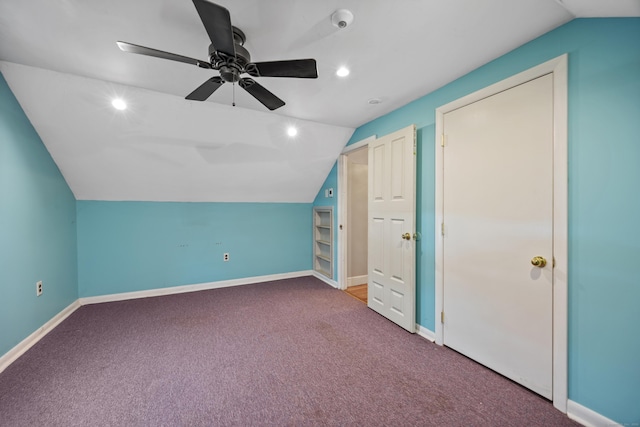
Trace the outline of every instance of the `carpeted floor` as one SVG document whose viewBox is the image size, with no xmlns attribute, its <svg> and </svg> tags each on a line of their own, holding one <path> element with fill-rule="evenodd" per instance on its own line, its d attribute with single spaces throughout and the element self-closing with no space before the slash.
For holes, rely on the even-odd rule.
<svg viewBox="0 0 640 427">
<path fill-rule="evenodd" d="M 184 294 L 102 304 L 81 307 L 0 375 L 0 426 L 227 426 L 343 425 L 489 426 L 577 426 L 544 399 L 455 352 L 412 335 L 367 308 L 363 303 L 311 277 Z"/>
</svg>

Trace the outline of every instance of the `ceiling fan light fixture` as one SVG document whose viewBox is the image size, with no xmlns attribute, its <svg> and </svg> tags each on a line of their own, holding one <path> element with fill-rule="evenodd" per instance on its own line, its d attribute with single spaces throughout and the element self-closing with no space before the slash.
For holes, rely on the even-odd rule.
<svg viewBox="0 0 640 427">
<path fill-rule="evenodd" d="M 350 70 L 347 67 L 343 66 L 337 69 L 339 70 L 336 71 L 336 75 L 340 77 L 345 77 L 349 75 L 350 74 Z"/>
<path fill-rule="evenodd" d="M 127 104 L 126 103 L 123 99 L 119 98 L 116 98 L 112 100 L 112 103 L 111 103 L 114 108 L 121 111 L 126 109 L 127 108 Z"/>
</svg>

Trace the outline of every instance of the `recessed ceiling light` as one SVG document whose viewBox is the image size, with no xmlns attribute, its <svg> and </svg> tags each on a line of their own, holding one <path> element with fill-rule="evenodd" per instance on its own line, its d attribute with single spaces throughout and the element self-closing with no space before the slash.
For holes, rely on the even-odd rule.
<svg viewBox="0 0 640 427">
<path fill-rule="evenodd" d="M 117 98 L 112 100 L 112 106 L 118 110 L 125 110 L 127 107 L 127 105 L 125 101 L 119 98 Z"/>
<path fill-rule="evenodd" d="M 368 104 L 373 105 L 379 104 L 383 101 L 379 98 L 372 98 L 368 100 Z"/>
<path fill-rule="evenodd" d="M 287 130 L 287 132 L 288 136 L 293 137 L 295 137 L 296 136 L 298 132 L 296 128 L 292 126 L 290 126 Z"/>
<path fill-rule="evenodd" d="M 343 66 L 344 67 L 340 67 L 336 72 L 336 75 L 340 77 L 345 77 L 349 75 L 350 71 L 349 69 Z"/>
</svg>

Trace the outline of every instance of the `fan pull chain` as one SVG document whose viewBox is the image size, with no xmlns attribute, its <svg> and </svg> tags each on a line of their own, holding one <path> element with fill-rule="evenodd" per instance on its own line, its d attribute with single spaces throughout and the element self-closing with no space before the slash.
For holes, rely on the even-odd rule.
<svg viewBox="0 0 640 427">
<path fill-rule="evenodd" d="M 235 82 L 233 82 L 232 85 L 232 95 L 233 99 L 232 101 L 232 105 L 233 107 L 237 106 L 235 104 Z"/>
</svg>

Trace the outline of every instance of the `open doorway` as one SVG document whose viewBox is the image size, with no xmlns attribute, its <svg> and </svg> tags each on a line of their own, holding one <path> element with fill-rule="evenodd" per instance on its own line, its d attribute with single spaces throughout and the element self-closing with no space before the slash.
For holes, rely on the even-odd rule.
<svg viewBox="0 0 640 427">
<path fill-rule="evenodd" d="M 340 197 L 341 207 L 339 216 L 342 243 L 340 265 L 340 288 L 366 304 L 367 300 L 368 274 L 368 253 L 367 249 L 368 243 L 368 221 L 367 217 L 368 203 L 367 197 L 368 191 L 368 146 L 365 144 L 346 153 L 341 157 L 340 188 Z"/>
<path fill-rule="evenodd" d="M 352 284 L 357 273 L 349 267 L 349 254 L 354 252 L 353 246 L 350 251 L 348 240 L 359 242 L 353 236 L 349 239 L 349 205 L 349 166 L 353 166 L 352 152 L 367 146 L 367 208 L 366 212 L 367 236 L 367 306 L 410 332 L 415 333 L 415 284 L 416 246 L 417 234 L 415 229 L 416 201 L 416 126 L 412 124 L 404 128 L 378 138 L 374 136 L 352 145 L 343 151 L 338 163 L 338 187 L 339 191 L 338 206 L 339 215 L 338 264 L 338 288 L 344 290 L 348 289 L 350 273 Z M 360 254 L 366 250 L 362 247 L 355 249 Z"/>
</svg>

